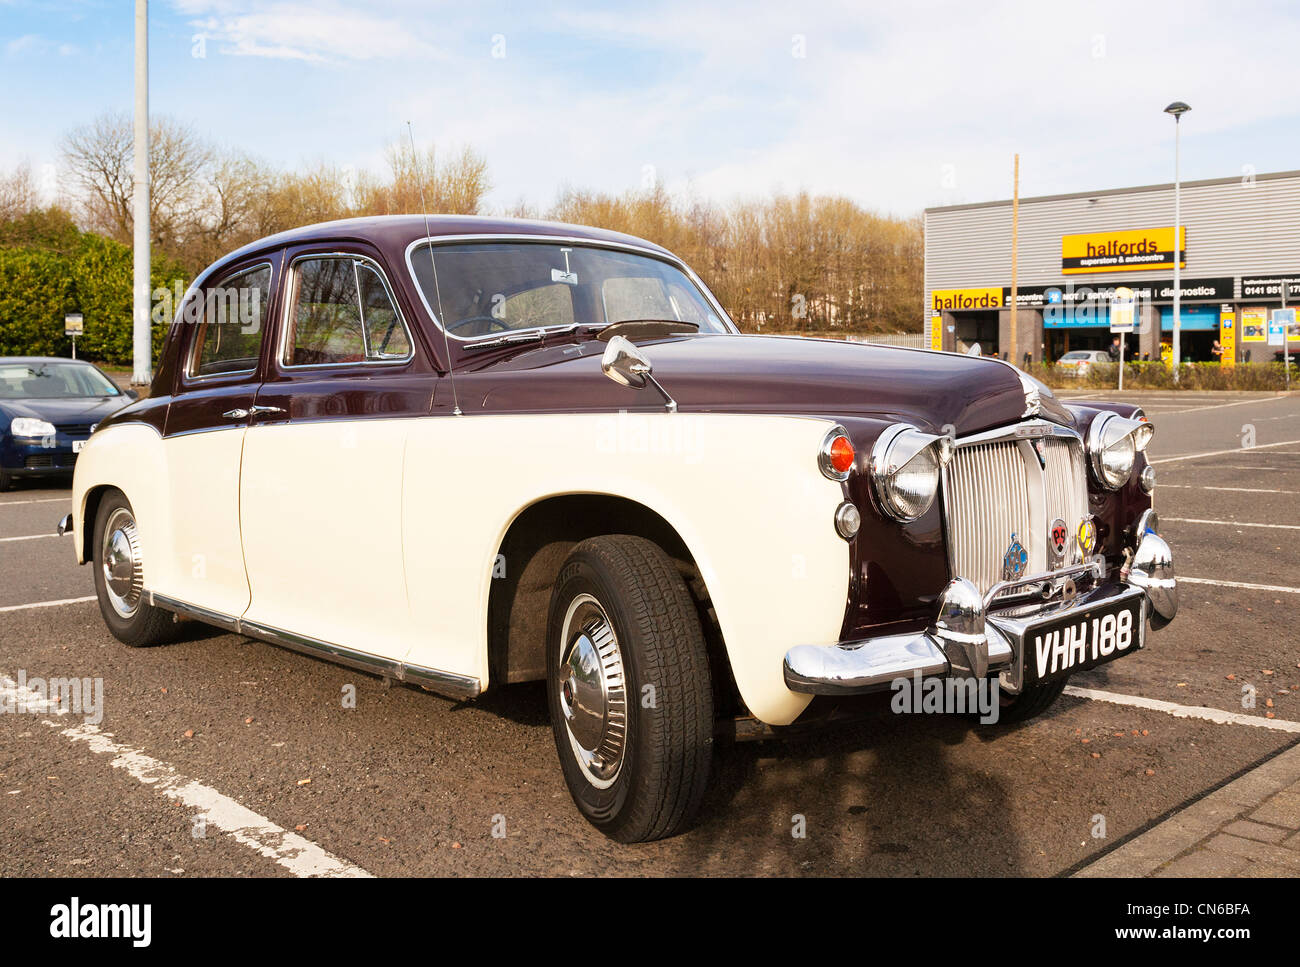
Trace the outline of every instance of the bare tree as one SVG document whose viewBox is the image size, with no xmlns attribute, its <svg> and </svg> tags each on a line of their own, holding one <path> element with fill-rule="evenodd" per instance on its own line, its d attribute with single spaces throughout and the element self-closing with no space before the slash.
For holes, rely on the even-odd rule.
<svg viewBox="0 0 1300 967">
<path fill-rule="evenodd" d="M 25 163 L 18 165 L 9 175 L 0 175 L 0 221 L 8 221 L 19 217 L 37 208 L 39 203 L 39 194 L 29 165 Z"/>
<path fill-rule="evenodd" d="M 86 227 L 127 243 L 132 236 L 133 160 L 133 131 L 130 117 L 123 113 L 106 114 L 66 135 L 61 149 Z M 202 176 L 214 153 L 190 128 L 163 116 L 153 119 L 150 126 L 150 165 L 151 235 L 164 249 L 180 244 L 206 211 Z"/>
<path fill-rule="evenodd" d="M 393 214 L 422 212 L 450 214 L 474 214 L 479 212 L 484 197 L 490 188 L 486 161 L 470 148 L 464 148 L 444 163 L 440 163 L 435 146 L 431 146 L 418 156 L 407 146 L 397 143 L 388 148 L 389 180 L 383 183 L 365 171 L 358 175 L 356 189 L 358 214 Z M 424 204 L 420 205 L 422 187 Z"/>
</svg>

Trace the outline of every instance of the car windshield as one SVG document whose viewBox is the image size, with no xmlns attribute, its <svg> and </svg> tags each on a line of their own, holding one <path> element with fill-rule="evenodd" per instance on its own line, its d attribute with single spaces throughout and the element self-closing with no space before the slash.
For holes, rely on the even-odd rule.
<svg viewBox="0 0 1300 967">
<path fill-rule="evenodd" d="M 46 399 L 119 396 L 120 392 L 115 385 L 94 367 L 84 363 L 51 361 L 20 363 L 0 361 L 0 399 Z"/>
<path fill-rule="evenodd" d="M 1062 358 L 1063 361 L 1074 361 L 1085 360 L 1089 358 L 1089 354 L 1083 351 L 1067 352 Z"/>
<path fill-rule="evenodd" d="M 420 244 L 409 249 L 408 261 L 426 305 L 453 338 L 469 339 L 527 329 L 580 325 L 600 326 L 630 320 L 673 320 L 696 324 L 701 332 L 723 333 L 731 331 L 703 293 L 683 271 L 667 261 L 630 252 L 586 246 L 536 242 Z"/>
</svg>

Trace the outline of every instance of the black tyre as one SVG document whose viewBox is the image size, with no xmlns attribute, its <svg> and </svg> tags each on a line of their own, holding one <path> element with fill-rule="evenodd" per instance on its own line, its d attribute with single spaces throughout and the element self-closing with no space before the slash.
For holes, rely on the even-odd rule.
<svg viewBox="0 0 1300 967">
<path fill-rule="evenodd" d="M 589 539 L 576 546 L 560 572 L 552 595 L 547 634 L 548 700 L 558 755 L 573 800 L 586 819 L 614 840 L 630 843 L 660 839 L 684 830 L 703 799 L 711 764 L 713 732 L 712 689 L 704 635 L 687 587 L 670 558 L 656 544 L 635 536 L 613 535 Z"/>
<path fill-rule="evenodd" d="M 0 469 L 0 492 L 5 492 L 11 489 L 13 478 L 11 474 Z"/>
<path fill-rule="evenodd" d="M 1000 696 L 999 722 L 1012 724 L 1029 720 L 1045 712 L 1062 694 L 1069 680 L 1067 678 L 1044 685 L 1027 687 L 1019 695 L 1011 695 L 1003 692 Z"/>
<path fill-rule="evenodd" d="M 96 516 L 93 533 L 93 560 L 95 585 L 102 616 L 113 635 L 125 644 L 136 647 L 160 644 L 168 639 L 174 626 L 173 614 L 148 604 L 143 587 L 143 547 L 130 503 L 119 490 L 111 490 L 101 500 Z"/>
</svg>

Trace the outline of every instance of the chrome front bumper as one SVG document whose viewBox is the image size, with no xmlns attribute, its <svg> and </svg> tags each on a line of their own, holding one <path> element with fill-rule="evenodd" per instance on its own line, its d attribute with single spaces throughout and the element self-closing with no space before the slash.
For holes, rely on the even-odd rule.
<svg viewBox="0 0 1300 967">
<path fill-rule="evenodd" d="M 1020 692 L 1023 679 L 1023 640 L 1035 621 L 1068 618 L 1071 614 L 1132 598 L 1144 598 L 1143 612 L 1156 629 L 1171 621 L 1178 609 L 1177 588 L 1169 546 L 1156 532 L 1157 519 L 1153 511 L 1146 511 L 1135 530 L 1135 545 L 1116 582 L 1105 582 L 1104 566 L 1092 562 L 996 585 L 982 597 L 973 583 L 960 577 L 951 581 L 941 594 L 934 623 L 922 633 L 891 635 L 831 645 L 800 645 L 790 649 L 784 658 L 784 680 L 792 691 L 811 694 L 836 695 L 860 694 L 889 688 L 896 679 L 920 677 L 983 677 L 996 671 L 1003 689 L 1012 694 Z M 1086 591 L 1075 590 L 1077 583 L 1091 583 Z M 999 611 L 989 614 L 996 598 Z"/>
</svg>

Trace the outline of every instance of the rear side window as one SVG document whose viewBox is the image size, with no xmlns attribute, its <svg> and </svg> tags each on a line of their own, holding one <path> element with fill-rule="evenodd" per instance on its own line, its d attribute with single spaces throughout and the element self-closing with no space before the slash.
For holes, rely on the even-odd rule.
<svg viewBox="0 0 1300 967">
<path fill-rule="evenodd" d="M 285 366 L 304 366 L 406 361 L 413 350 L 409 333 L 381 273 L 366 260 L 344 256 L 306 258 L 295 263 L 293 290 L 283 360 Z"/>
<path fill-rule="evenodd" d="M 227 278 L 221 284 L 204 290 L 202 312 L 191 360 L 190 375 L 200 377 L 249 373 L 257 369 L 270 297 L 271 265 L 263 265 Z"/>
</svg>

